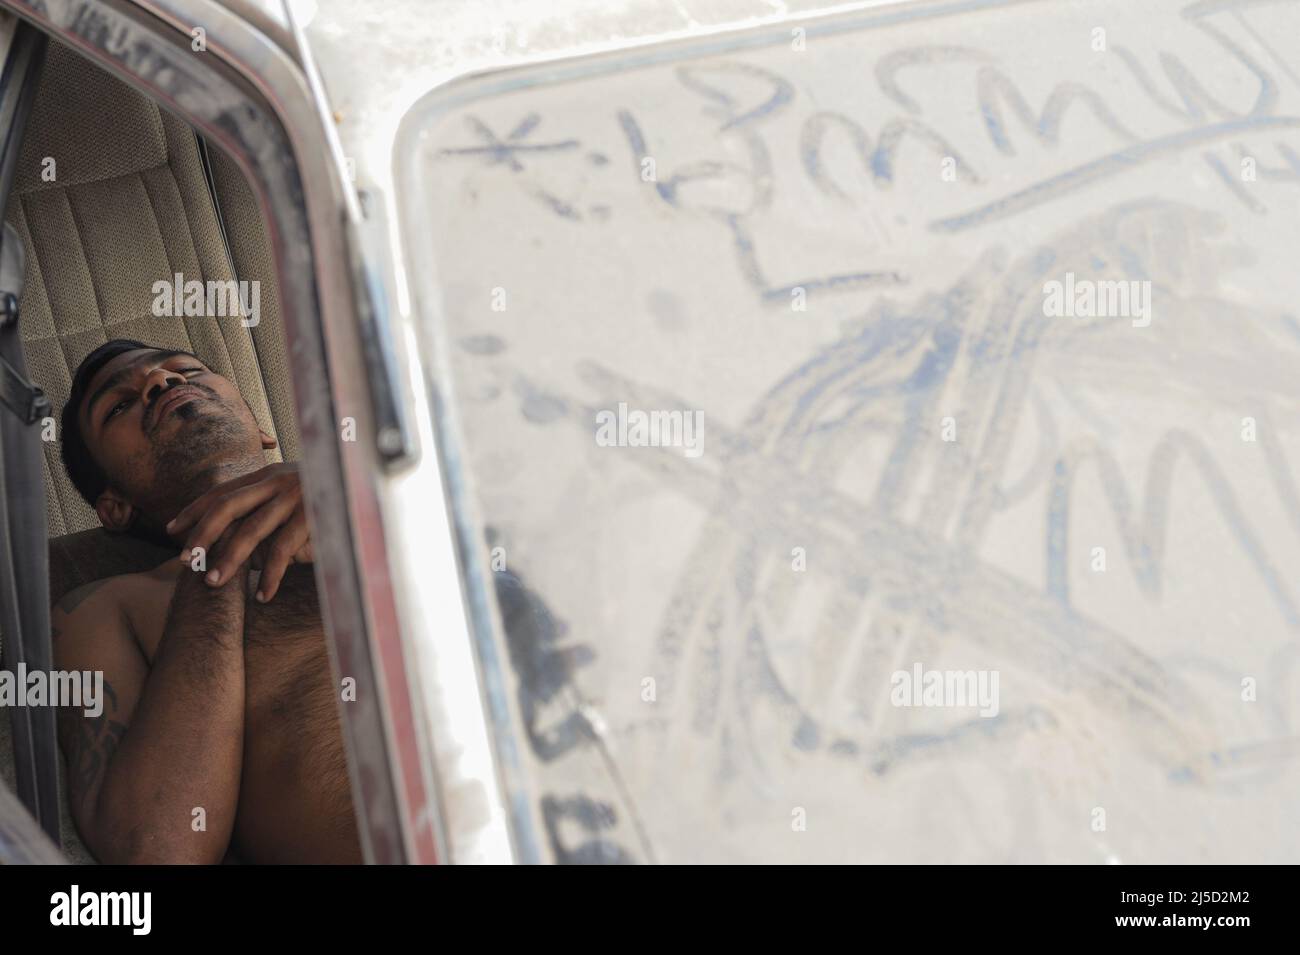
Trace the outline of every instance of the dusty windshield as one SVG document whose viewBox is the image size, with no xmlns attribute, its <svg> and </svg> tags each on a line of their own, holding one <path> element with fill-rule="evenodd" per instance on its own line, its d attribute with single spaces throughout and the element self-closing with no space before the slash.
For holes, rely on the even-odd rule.
<svg viewBox="0 0 1300 955">
<path fill-rule="evenodd" d="M 1284 827 L 1298 790 L 1300 503 L 1293 468 L 1300 459 L 1300 8 L 1293 4 L 1167 1 L 902 7 L 481 76 L 432 94 L 408 117 L 399 181 L 413 295 L 439 375 L 455 506 L 495 605 L 478 608 L 497 643 L 545 851 L 561 861 L 1216 862 L 1294 858 L 1300 831 Z"/>
</svg>

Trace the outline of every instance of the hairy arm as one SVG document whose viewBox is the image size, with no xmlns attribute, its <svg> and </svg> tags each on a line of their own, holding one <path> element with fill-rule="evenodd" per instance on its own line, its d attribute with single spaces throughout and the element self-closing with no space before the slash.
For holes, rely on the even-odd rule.
<svg viewBox="0 0 1300 955">
<path fill-rule="evenodd" d="M 93 583 L 72 593 L 55 608 L 52 618 L 56 664 L 60 669 L 104 672 L 103 712 L 92 718 L 81 709 L 62 709 L 59 715 L 59 739 L 67 759 L 71 810 L 83 840 L 102 863 L 216 863 L 222 860 L 232 835 L 241 776 L 245 695 L 243 644 L 245 601 L 243 572 L 232 575 L 231 584 L 214 589 L 203 582 L 202 574 L 185 570 L 176 584 L 162 635 L 151 667 L 141 652 L 112 581 Z M 195 831 L 198 808 L 202 808 L 206 829 Z"/>
</svg>

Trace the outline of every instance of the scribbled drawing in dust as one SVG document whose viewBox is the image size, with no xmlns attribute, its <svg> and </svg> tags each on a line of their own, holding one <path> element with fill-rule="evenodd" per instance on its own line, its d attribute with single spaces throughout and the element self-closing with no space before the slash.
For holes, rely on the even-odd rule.
<svg viewBox="0 0 1300 955">
<path fill-rule="evenodd" d="M 1010 706 L 998 719 L 956 718 L 943 733 L 900 731 L 896 713 L 879 704 L 892 662 L 956 643 L 1029 672 L 1051 693 L 1081 695 L 1097 721 L 1122 713 L 1127 723 L 1125 742 L 1162 766 L 1172 781 L 1212 785 L 1222 769 L 1267 769 L 1272 761 L 1300 754 L 1293 725 L 1273 704 L 1271 740 L 1222 740 L 1205 719 L 1204 702 L 1173 669 L 1144 652 L 1137 636 L 1108 629 L 1071 604 L 1068 586 L 1071 491 L 1081 481 L 1100 481 L 1144 596 L 1159 602 L 1173 480 L 1205 482 L 1238 549 L 1233 555 L 1264 583 L 1295 651 L 1299 622 L 1296 587 L 1201 438 L 1171 427 L 1152 449 L 1142 487 L 1126 484 L 1103 442 L 1094 436 L 1062 443 L 1041 394 L 1052 388 L 1080 394 L 1118 374 L 1128 383 L 1149 375 L 1165 391 L 1202 387 L 1207 362 L 1219 371 L 1218 395 L 1232 407 L 1244 389 L 1279 419 L 1300 412 L 1300 341 L 1287 314 L 1251 313 L 1229 302 L 1179 300 L 1191 264 L 1215 261 L 1221 250 L 1205 247 L 1222 225 L 1212 214 L 1168 202 L 1138 201 L 1088 220 L 1018 261 L 990 251 L 949 289 L 905 303 L 881 301 L 844 337 L 791 370 L 734 430 L 710 418 L 709 470 L 670 452 L 638 454 L 631 459 L 655 472 L 668 490 L 686 494 L 709 514 L 671 596 L 644 672 L 656 674 L 667 720 L 655 722 L 668 752 L 683 735 L 712 740 L 726 779 L 762 790 L 791 751 L 857 762 L 879 778 L 910 765 L 996 749 L 1030 732 L 1072 732 L 1051 705 Z M 1151 276 L 1161 313 L 1181 318 L 1139 330 L 1120 320 L 1066 321 L 1043 316 L 1043 282 L 1072 268 L 1113 280 Z M 1045 578 L 1035 587 L 978 557 L 991 521 L 1002 508 L 1035 495 L 1046 512 Z M 666 393 L 586 361 L 578 376 L 599 399 L 568 402 L 576 425 L 616 397 L 646 407 L 696 407 L 690 396 Z M 826 700 L 793 690 L 774 662 L 773 643 L 797 632 L 816 672 L 803 686 L 863 695 L 856 719 L 841 725 L 818 715 Z M 791 616 L 797 592 L 809 577 L 787 572 L 791 542 L 804 546 L 837 585 L 817 621 L 798 621 Z M 864 438 L 872 435 L 892 435 L 892 452 L 873 487 L 852 495 L 839 489 L 838 476 Z M 1163 359 L 1188 324 L 1228 316 L 1238 332 L 1209 354 L 1184 356 L 1185 381 Z M 1288 534 L 1300 538 L 1295 480 L 1272 434 L 1265 438 L 1275 491 L 1294 518 Z M 1025 416 L 1035 421 L 1040 447 L 1028 472 L 1009 474 L 1010 439 Z M 969 443 L 946 445 L 936 439 L 935 424 L 949 407 L 957 409 Z M 909 497 L 920 494 L 919 517 L 902 517 Z M 1161 261 L 1160 249 L 1179 249 L 1177 259 Z"/>
<path fill-rule="evenodd" d="M 1135 126 L 1123 101 L 1065 79 L 1034 104 L 990 52 L 943 44 L 902 47 L 878 58 L 872 77 L 891 112 L 851 114 L 820 108 L 801 118 L 793 144 L 770 136 L 773 120 L 792 117 L 798 87 L 774 70 L 722 60 L 676 67 L 672 77 L 696 111 L 700 152 L 660 162 L 659 178 L 638 195 L 657 215 L 715 222 L 725 259 L 762 306 L 788 306 L 791 293 L 870 293 L 872 305 L 834 342 L 796 359 L 739 423 L 728 422 L 691 394 L 678 394 L 591 359 L 575 364 L 581 395 L 518 368 L 513 384 L 528 421 L 590 429 L 595 411 L 623 402 L 642 408 L 704 408 L 709 446 L 702 462 L 647 448 L 625 458 L 708 515 L 668 596 L 642 670 L 659 682 L 654 716 L 602 729 L 577 671 L 594 662 L 607 635 L 583 633 L 577 646 L 558 645 L 565 626 L 536 604 L 548 657 L 521 668 L 547 677 L 520 682 L 520 702 L 536 756 L 551 764 L 583 746 L 600 749 L 613 776 L 629 747 L 650 746 L 666 766 L 683 747 L 704 748 L 711 792 L 779 793 L 802 758 L 858 767 L 868 785 L 972 755 L 994 762 L 1029 736 L 1069 738 L 1087 783 L 1108 757 L 1096 727 L 1105 726 L 1172 784 L 1227 789 L 1244 777 L 1262 781 L 1300 754 L 1299 712 L 1274 698 L 1258 702 L 1257 735 L 1225 735 L 1210 714 L 1206 685 L 1234 692 L 1240 673 L 1192 653 L 1156 658 L 1137 634 L 1104 623 L 1070 593 L 1082 548 L 1070 536 L 1082 488 L 1099 492 L 1141 599 L 1159 607 L 1169 569 L 1172 489 L 1195 482 L 1214 503 L 1203 519 L 1227 530 L 1232 550 L 1217 557 L 1260 583 L 1278 621 L 1271 670 L 1281 687 L 1296 687 L 1300 660 L 1300 492 L 1280 437 L 1300 415 L 1300 320 L 1224 292 L 1223 275 L 1251 264 L 1252 250 L 1229 248 L 1222 216 L 1183 202 L 1110 199 L 1104 189 L 1133 169 L 1189 152 L 1203 160 L 1239 210 L 1253 217 L 1277 211 L 1228 171 L 1260 139 L 1260 182 L 1272 190 L 1300 186 L 1299 117 L 1282 112 L 1279 78 L 1214 19 L 1251 5 L 1220 0 L 1187 5 L 1181 18 L 1219 46 L 1231 67 L 1253 77 L 1250 103 L 1230 105 L 1210 91 L 1209 68 L 1163 49 L 1146 61 L 1119 44 L 1116 67 L 1171 127 Z M 894 189 L 903 144 L 955 161 L 962 174 L 950 211 L 923 224 L 928 237 L 960 234 L 982 252 L 945 287 L 927 290 L 910 275 L 874 265 L 797 277 L 760 252 L 764 218 L 778 204 L 775 149 L 793 149 L 806 184 L 851 212 L 846 168 L 879 195 Z M 1117 426 L 1092 398 L 1112 388 L 1138 401 L 1186 396 L 1231 412 L 1257 410 L 1262 464 L 1287 526 L 1265 526 L 1202 435 L 1176 420 L 1161 425 L 1139 478 L 1117 458 Z M 888 673 L 906 662 L 952 651 L 1021 673 L 1040 693 L 1007 701 L 996 719 L 962 714 L 920 731 L 887 702 Z M 1155 322 L 1143 330 L 1114 320 L 1067 321 L 1043 315 L 1043 284 L 1071 271 L 1099 280 L 1152 282 Z M 573 162 L 587 146 L 575 134 L 525 150 L 541 115 L 530 111 L 503 138 L 469 116 L 481 144 L 442 151 L 441 159 L 474 159 L 521 176 L 525 157 Z M 1024 543 L 1041 554 L 1042 579 L 1027 581 L 981 556 L 998 516 L 1014 507 L 1040 508 L 1044 533 Z M 986 141 L 963 140 L 921 104 L 921 71 L 954 63 L 973 69 L 969 89 L 943 90 L 945 103 L 968 96 Z M 618 813 L 608 804 L 551 792 L 546 817 L 556 844 L 561 821 L 584 829 L 591 857 L 633 855 L 610 838 Z M 642 158 L 659 150 L 665 124 L 614 103 L 608 112 L 627 164 L 600 164 L 600 175 L 638 175 Z M 981 242 L 979 228 L 1043 210 L 1065 225 L 1030 249 Z M 1061 147 L 1063 122 L 1085 111 L 1115 142 L 1085 162 Z M 1008 183 L 997 165 L 1027 145 L 1043 149 L 1042 178 Z M 530 192 L 570 228 L 581 218 L 573 203 L 529 181 Z M 853 469 L 866 442 L 885 445 L 881 466 L 860 478 Z M 637 818 L 636 784 L 619 778 L 611 799 Z M 1029 466 L 1012 466 L 1015 438 L 1028 430 L 1035 442 Z M 804 547 L 818 572 L 790 573 L 790 546 Z M 936 424 L 947 414 L 959 422 L 961 441 L 937 441 Z M 736 185 L 728 205 L 693 186 Z M 1057 417 L 1063 406 L 1089 427 L 1067 432 Z M 1001 193 L 978 200 L 962 190 L 993 183 Z M 1090 189 L 1094 214 L 1067 203 Z M 796 676 L 786 666 L 792 645 L 804 665 Z M 1010 793 L 1009 805 L 1033 806 L 1029 795 Z M 803 597 L 820 587 L 812 619 Z M 726 139 L 726 159 L 704 151 Z M 1295 93 L 1300 79 L 1277 61 Z"/>
</svg>

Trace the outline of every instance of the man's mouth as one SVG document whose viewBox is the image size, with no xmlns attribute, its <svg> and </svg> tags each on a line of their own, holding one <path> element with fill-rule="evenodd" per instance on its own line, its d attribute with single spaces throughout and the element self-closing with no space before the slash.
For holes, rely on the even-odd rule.
<svg viewBox="0 0 1300 955">
<path fill-rule="evenodd" d="M 153 417 L 150 430 L 156 429 L 171 411 L 190 401 L 203 397 L 202 391 L 193 386 L 188 385 L 176 387 L 170 390 L 157 400 L 153 412 Z"/>
</svg>

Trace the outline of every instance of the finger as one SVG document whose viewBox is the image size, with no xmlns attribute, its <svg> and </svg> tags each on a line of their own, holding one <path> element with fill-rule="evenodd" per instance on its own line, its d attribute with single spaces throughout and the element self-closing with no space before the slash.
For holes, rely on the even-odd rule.
<svg viewBox="0 0 1300 955">
<path fill-rule="evenodd" d="M 201 519 L 189 533 L 181 549 L 180 560 L 184 562 L 190 560 L 195 548 L 201 548 L 206 551 L 214 550 L 221 539 L 229 535 L 236 522 L 243 517 L 256 506 L 255 501 L 229 499 L 228 495 L 220 495 L 211 499 L 206 513 L 199 515 Z"/>
<path fill-rule="evenodd" d="M 166 525 L 165 530 L 171 533 L 179 533 L 195 523 L 210 507 L 215 500 L 229 492 L 267 479 L 267 467 L 221 483 L 193 500 L 186 506 Z"/>
<path fill-rule="evenodd" d="M 269 483 L 262 483 L 233 491 L 215 502 L 190 533 L 182 550 L 181 560 L 187 560 L 190 552 L 196 547 L 210 548 L 212 542 L 219 538 L 233 521 L 243 518 L 273 499 L 286 502 L 289 513 L 302 495 L 300 487 L 278 487 Z"/>
<path fill-rule="evenodd" d="M 256 599 L 263 603 L 271 601 L 278 591 L 284 575 L 295 554 L 308 544 L 310 537 L 310 530 L 301 504 L 295 511 L 289 522 L 278 532 L 270 543 L 260 580 Z"/>
<path fill-rule="evenodd" d="M 212 552 L 217 553 L 222 552 L 239 527 L 239 522 L 235 521 L 212 546 Z M 215 565 L 209 566 L 207 559 L 196 566 L 191 562 L 191 569 L 207 580 Z M 205 555 L 210 558 L 215 554 Z"/>
<path fill-rule="evenodd" d="M 196 522 L 211 506 L 213 502 L 229 493 L 254 484 L 268 483 L 284 488 L 299 484 L 297 463 L 282 462 L 270 465 L 222 483 L 201 495 L 184 508 L 166 525 L 165 530 L 174 533 L 178 533 Z"/>
<path fill-rule="evenodd" d="M 217 562 L 208 576 L 208 582 L 217 585 L 229 579 L 263 542 L 275 534 L 278 528 L 290 521 L 297 503 L 286 495 L 267 503 L 241 520 L 237 529 L 228 542 L 221 548 Z"/>
</svg>

